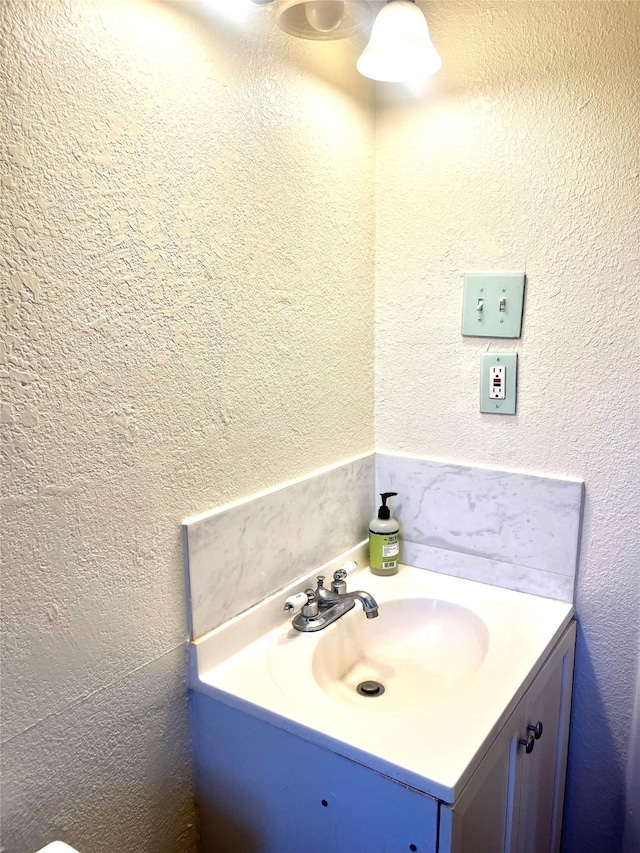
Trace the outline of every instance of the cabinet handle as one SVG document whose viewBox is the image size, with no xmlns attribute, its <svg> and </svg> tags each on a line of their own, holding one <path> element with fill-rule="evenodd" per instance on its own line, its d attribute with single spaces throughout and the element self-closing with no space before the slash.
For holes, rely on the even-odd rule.
<svg viewBox="0 0 640 853">
<path fill-rule="evenodd" d="M 534 749 L 535 743 L 534 735 L 531 734 L 525 739 L 520 738 L 518 742 L 525 747 L 526 754 L 530 754 Z"/>
<path fill-rule="evenodd" d="M 543 733 L 543 725 L 542 721 L 537 721 L 535 725 L 528 725 L 527 730 L 533 732 L 535 740 L 539 740 Z"/>
</svg>

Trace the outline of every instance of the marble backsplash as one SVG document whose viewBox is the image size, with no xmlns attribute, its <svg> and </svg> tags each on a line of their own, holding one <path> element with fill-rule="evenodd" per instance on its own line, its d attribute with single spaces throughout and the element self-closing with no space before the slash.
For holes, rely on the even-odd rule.
<svg viewBox="0 0 640 853">
<path fill-rule="evenodd" d="M 411 457 L 380 453 L 354 459 L 184 522 L 191 635 L 197 638 L 293 581 L 339 555 L 367 537 L 368 523 L 378 503 L 376 491 L 398 491 L 390 504 L 401 525 L 402 562 L 412 566 L 571 602 L 573 598 L 580 538 L 584 485 L 580 481 L 461 465 Z"/>
<path fill-rule="evenodd" d="M 302 575 L 327 562 L 366 538 L 371 515 L 374 490 L 374 453 L 312 474 L 307 477 L 185 521 L 183 525 L 185 543 L 191 636 L 195 638 L 216 627 Z"/>
<path fill-rule="evenodd" d="M 398 491 L 390 503 L 401 525 L 402 561 L 407 564 L 473 580 L 568 601 L 573 600 L 580 539 L 584 486 L 581 481 L 445 463 L 426 459 L 379 453 L 376 457 L 376 491 Z"/>
</svg>

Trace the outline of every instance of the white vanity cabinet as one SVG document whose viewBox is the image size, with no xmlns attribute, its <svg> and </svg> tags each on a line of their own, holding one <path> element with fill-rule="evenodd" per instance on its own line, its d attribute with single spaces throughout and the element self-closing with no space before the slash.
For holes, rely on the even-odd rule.
<svg viewBox="0 0 640 853">
<path fill-rule="evenodd" d="M 574 621 L 568 627 L 460 795 L 453 805 L 441 805 L 439 853 L 551 853 L 560 849 L 576 627 Z"/>
<path fill-rule="evenodd" d="M 571 622 L 538 670 L 528 688 L 482 756 L 477 756 L 478 765 L 454 803 L 449 804 L 341 755 L 337 741 L 335 752 L 287 730 L 286 721 L 276 725 L 254 716 L 249 705 L 231 705 L 195 690 L 192 696 L 192 725 L 194 740 L 197 802 L 202 853 L 429 853 L 555 853 L 559 851 L 567 749 L 576 623 Z M 542 722 L 542 733 L 538 740 L 530 729 Z M 527 737 L 533 736 L 533 750 L 526 752 Z M 402 726 L 402 714 L 397 715 L 397 726 Z"/>
</svg>

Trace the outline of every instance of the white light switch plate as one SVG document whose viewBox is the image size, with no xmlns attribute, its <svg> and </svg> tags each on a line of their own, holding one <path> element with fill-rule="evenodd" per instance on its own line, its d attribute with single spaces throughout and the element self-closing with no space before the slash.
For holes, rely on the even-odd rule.
<svg viewBox="0 0 640 853">
<path fill-rule="evenodd" d="M 521 334 L 524 301 L 525 273 L 481 273 L 465 273 L 463 289 L 462 335 L 501 338 L 519 338 Z"/>
</svg>

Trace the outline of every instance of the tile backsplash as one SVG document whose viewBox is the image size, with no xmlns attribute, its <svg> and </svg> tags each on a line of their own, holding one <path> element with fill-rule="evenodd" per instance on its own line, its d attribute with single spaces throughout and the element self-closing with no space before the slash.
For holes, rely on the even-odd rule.
<svg viewBox="0 0 640 853">
<path fill-rule="evenodd" d="M 393 499 L 393 510 L 401 525 L 402 561 L 413 566 L 572 602 L 578 555 L 584 485 L 580 481 L 468 466 L 389 454 L 376 454 L 376 489 L 380 491 L 398 491 L 398 497 Z"/>
<path fill-rule="evenodd" d="M 206 633 L 299 577 L 339 555 L 367 537 L 368 523 L 378 503 L 376 492 L 398 491 L 390 504 L 401 525 L 402 557 L 404 564 L 572 602 L 579 547 L 584 487 L 580 481 L 475 467 L 383 453 L 356 458 L 184 522 L 191 635 L 196 637 Z"/>
<path fill-rule="evenodd" d="M 323 564 L 366 538 L 370 519 L 374 486 L 374 455 L 370 454 L 318 472 L 296 481 L 184 522 L 188 571 L 189 606 L 192 637 L 197 637 L 221 624 L 312 569 Z"/>
</svg>

